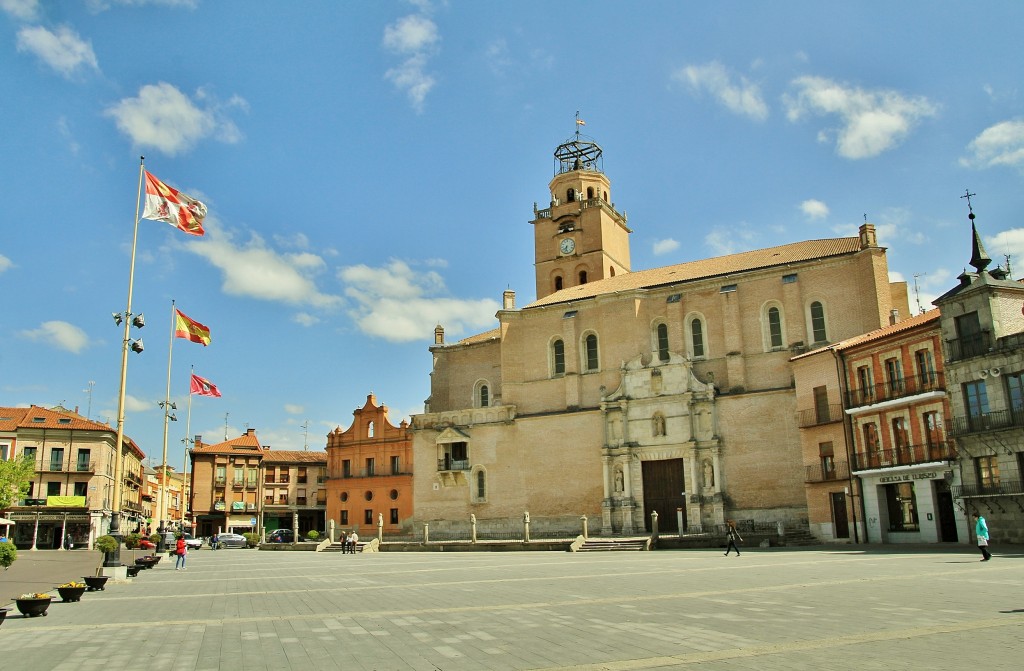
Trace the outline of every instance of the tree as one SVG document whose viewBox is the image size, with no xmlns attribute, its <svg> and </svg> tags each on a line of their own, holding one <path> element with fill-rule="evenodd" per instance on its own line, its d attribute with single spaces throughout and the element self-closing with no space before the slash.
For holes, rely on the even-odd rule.
<svg viewBox="0 0 1024 671">
<path fill-rule="evenodd" d="M 24 456 L 6 461 L 0 461 L 0 510 L 7 509 L 16 502 L 24 498 L 28 491 L 29 485 L 35 470 L 33 458 Z"/>
</svg>

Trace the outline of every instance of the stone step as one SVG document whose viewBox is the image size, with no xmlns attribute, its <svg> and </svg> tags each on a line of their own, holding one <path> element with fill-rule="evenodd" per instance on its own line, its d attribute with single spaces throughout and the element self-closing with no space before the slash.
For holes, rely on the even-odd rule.
<svg viewBox="0 0 1024 671">
<path fill-rule="evenodd" d="M 343 551 L 344 547 L 343 543 L 333 543 L 321 551 L 323 552 L 337 552 L 339 553 Z M 360 542 L 356 546 L 356 552 L 362 552 L 363 546 L 364 544 Z"/>
<path fill-rule="evenodd" d="M 645 551 L 647 542 L 646 539 L 611 539 L 593 540 L 589 539 L 576 551 L 585 552 L 612 551 Z"/>
</svg>

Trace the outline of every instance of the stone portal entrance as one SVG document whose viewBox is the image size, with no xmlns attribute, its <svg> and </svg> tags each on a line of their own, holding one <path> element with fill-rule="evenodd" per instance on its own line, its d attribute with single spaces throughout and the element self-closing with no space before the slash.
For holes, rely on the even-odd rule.
<svg viewBox="0 0 1024 671">
<path fill-rule="evenodd" d="M 659 532 L 678 532 L 677 508 L 682 508 L 684 512 L 683 517 L 685 526 L 685 497 L 683 493 L 685 489 L 684 464 L 685 460 L 681 458 L 642 462 L 642 471 L 645 530 L 651 531 L 651 513 L 657 511 Z"/>
</svg>

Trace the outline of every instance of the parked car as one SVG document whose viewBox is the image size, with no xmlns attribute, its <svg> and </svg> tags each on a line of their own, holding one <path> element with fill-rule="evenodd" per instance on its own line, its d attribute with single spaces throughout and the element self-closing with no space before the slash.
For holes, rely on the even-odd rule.
<svg viewBox="0 0 1024 671">
<path fill-rule="evenodd" d="M 176 548 L 177 532 L 163 532 L 163 538 L 165 547 L 170 551 Z M 196 539 L 189 533 L 185 533 L 184 537 L 187 548 L 191 550 L 199 549 L 203 543 L 202 539 Z"/>
<path fill-rule="evenodd" d="M 277 529 L 268 536 L 267 541 L 271 543 L 292 543 L 295 539 L 294 531 L 290 529 Z"/>
<path fill-rule="evenodd" d="M 247 544 L 246 538 L 242 535 L 233 533 L 222 533 L 218 535 L 218 546 L 221 548 L 245 548 Z"/>
<path fill-rule="evenodd" d="M 139 542 L 139 548 L 145 550 L 150 550 L 156 547 L 155 543 L 154 543 L 147 538 L 141 538 Z"/>
</svg>

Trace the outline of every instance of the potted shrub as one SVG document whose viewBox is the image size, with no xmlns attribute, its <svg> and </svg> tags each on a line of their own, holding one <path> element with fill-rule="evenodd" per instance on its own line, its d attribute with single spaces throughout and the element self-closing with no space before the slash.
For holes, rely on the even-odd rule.
<svg viewBox="0 0 1024 671">
<path fill-rule="evenodd" d="M 250 532 L 242 534 L 246 541 L 246 546 L 249 548 L 254 548 L 258 546 L 260 541 L 260 534 Z"/>
<path fill-rule="evenodd" d="M 82 595 L 86 589 L 87 585 L 83 582 L 78 582 L 72 581 L 58 586 L 58 592 L 63 602 L 76 602 L 80 601 Z"/>
<path fill-rule="evenodd" d="M 125 538 L 125 547 L 132 550 L 140 548 L 140 542 L 141 536 L 137 533 L 129 533 Z"/>
<path fill-rule="evenodd" d="M 96 549 L 105 554 L 109 554 L 116 551 L 118 548 L 118 543 L 116 539 L 108 534 L 97 538 L 94 545 Z"/>
<path fill-rule="evenodd" d="M 309 530 L 306 535 L 307 540 L 313 541 L 317 541 L 320 536 L 319 532 L 315 530 Z"/>
<path fill-rule="evenodd" d="M 45 593 L 28 593 L 23 594 L 16 598 L 16 604 L 19 611 L 26 617 L 34 617 L 47 615 L 47 610 L 52 600 L 52 596 Z"/>
<path fill-rule="evenodd" d="M 7 541 L 0 543 L 0 564 L 5 570 L 10 567 L 17 558 L 17 549 L 13 542 Z"/>
</svg>

